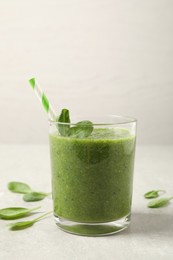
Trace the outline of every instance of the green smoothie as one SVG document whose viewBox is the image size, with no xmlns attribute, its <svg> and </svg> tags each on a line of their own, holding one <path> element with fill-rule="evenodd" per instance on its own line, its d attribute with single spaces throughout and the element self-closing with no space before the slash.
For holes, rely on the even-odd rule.
<svg viewBox="0 0 173 260">
<path fill-rule="evenodd" d="M 108 222 L 120 219 L 128 215 L 131 209 L 132 191 L 133 171 L 135 147 L 135 136 L 130 135 L 128 130 L 120 128 L 95 128 L 90 136 L 83 139 L 59 136 L 58 131 L 50 134 L 50 148 L 51 156 L 52 178 L 52 190 L 54 206 L 54 212 L 55 216 L 77 222 L 93 223 Z"/>
</svg>

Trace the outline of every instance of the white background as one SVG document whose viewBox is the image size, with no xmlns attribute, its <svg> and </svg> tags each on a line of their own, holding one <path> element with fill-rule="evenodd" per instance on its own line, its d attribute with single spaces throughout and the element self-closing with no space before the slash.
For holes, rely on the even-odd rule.
<svg viewBox="0 0 173 260">
<path fill-rule="evenodd" d="M 64 107 L 69 108 L 72 114 L 103 114 L 118 114 L 132 116 L 138 118 L 138 143 L 143 144 L 173 144 L 173 4 L 172 0 L 72 0 L 0 0 L 0 129 L 0 143 L 48 143 L 48 133 L 47 116 L 35 96 L 28 83 L 29 78 L 35 76 L 51 101 L 57 112 Z"/>
</svg>

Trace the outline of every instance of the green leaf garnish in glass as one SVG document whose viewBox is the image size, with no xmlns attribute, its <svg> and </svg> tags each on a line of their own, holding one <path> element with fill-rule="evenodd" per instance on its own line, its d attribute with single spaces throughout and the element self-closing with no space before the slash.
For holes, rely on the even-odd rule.
<svg viewBox="0 0 173 260">
<path fill-rule="evenodd" d="M 93 130 L 93 125 L 91 121 L 85 120 L 77 123 L 76 124 L 75 126 L 70 128 L 70 135 L 71 137 L 82 138 L 88 137 L 92 132 Z"/>
<path fill-rule="evenodd" d="M 62 136 L 69 136 L 69 131 L 70 127 L 69 122 L 70 124 L 70 117 L 69 110 L 67 109 L 62 109 L 61 114 L 57 117 L 56 122 L 57 120 L 57 124 L 58 122 L 61 124 L 58 124 L 57 125 L 59 132 Z M 66 123 L 68 124 L 65 124 Z"/>
<path fill-rule="evenodd" d="M 82 121 L 77 123 L 72 127 L 70 127 L 70 117 L 69 110 L 67 109 L 62 109 L 60 116 L 58 116 L 56 120 L 57 122 L 57 127 L 60 134 L 61 135 L 67 137 L 84 138 L 88 136 L 92 133 L 93 129 L 93 125 L 91 121 L 85 120 Z M 59 121 L 59 125 L 58 123 Z"/>
<path fill-rule="evenodd" d="M 0 209 L 0 219 L 9 220 L 21 218 L 26 216 L 30 214 L 29 213 L 42 207 L 37 207 L 29 209 L 29 208 L 16 207 L 12 207 L 10 208 L 6 208 Z"/>
<path fill-rule="evenodd" d="M 159 193 L 162 192 L 166 192 L 163 190 L 153 190 L 151 191 L 150 191 L 144 194 L 144 197 L 148 199 L 156 198 L 159 197 Z"/>
<path fill-rule="evenodd" d="M 42 218 L 46 216 L 51 213 L 53 212 L 51 211 L 49 212 L 48 212 L 44 214 L 39 217 L 29 221 L 19 222 L 12 223 L 8 225 L 10 230 L 15 231 L 25 229 L 32 226 L 33 225 L 37 222 Z"/>
<path fill-rule="evenodd" d="M 151 208 L 157 208 L 165 206 L 169 203 L 172 198 L 173 200 L 173 197 L 169 197 L 171 198 L 164 198 L 156 199 L 148 203 L 148 207 Z"/>
</svg>

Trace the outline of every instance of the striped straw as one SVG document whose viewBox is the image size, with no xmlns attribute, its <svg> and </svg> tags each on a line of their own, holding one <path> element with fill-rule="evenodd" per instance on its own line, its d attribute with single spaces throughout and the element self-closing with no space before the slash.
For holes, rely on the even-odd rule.
<svg viewBox="0 0 173 260">
<path fill-rule="evenodd" d="M 50 103 L 49 102 L 49 101 L 46 96 L 42 90 L 39 86 L 36 80 L 34 79 L 36 78 L 31 78 L 29 81 L 30 84 L 35 93 L 42 104 L 44 108 L 48 114 L 49 119 L 53 120 L 54 122 L 56 119 L 56 115 Z"/>
</svg>

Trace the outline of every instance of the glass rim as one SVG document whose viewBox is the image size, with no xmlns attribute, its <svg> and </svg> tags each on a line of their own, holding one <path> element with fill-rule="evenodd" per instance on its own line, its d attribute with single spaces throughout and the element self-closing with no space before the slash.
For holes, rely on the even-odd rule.
<svg viewBox="0 0 173 260">
<path fill-rule="evenodd" d="M 83 118 L 87 117 L 92 119 L 92 117 L 98 118 L 98 119 L 102 117 L 116 119 L 122 119 L 122 122 L 105 123 L 96 123 L 92 122 L 93 124 L 93 126 L 110 126 L 123 125 L 133 123 L 137 123 L 137 119 L 133 117 L 118 115 L 114 115 L 110 114 L 101 116 L 96 115 L 96 116 L 87 115 L 83 114 L 85 115 L 74 115 L 74 117 L 79 117 Z M 48 121 L 50 125 L 54 125 L 58 124 L 61 125 L 76 125 L 79 121 L 74 123 L 74 122 L 67 123 L 63 122 L 58 122 L 54 120 L 49 119 Z M 88 119 L 81 119 L 81 121 L 91 121 Z"/>
</svg>

